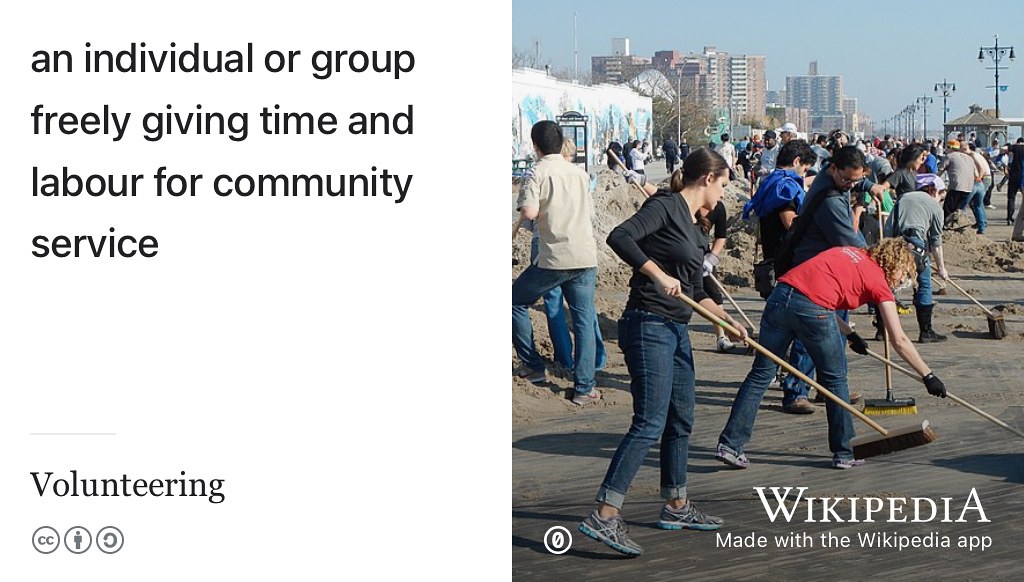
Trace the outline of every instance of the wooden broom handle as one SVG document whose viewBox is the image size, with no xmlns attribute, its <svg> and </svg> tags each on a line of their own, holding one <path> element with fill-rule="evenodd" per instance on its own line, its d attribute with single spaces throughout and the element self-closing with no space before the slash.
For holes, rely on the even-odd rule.
<svg viewBox="0 0 1024 582">
<path fill-rule="evenodd" d="M 947 391 L 946 396 L 958 404 L 965 407 L 979 415 L 1020 437 L 1024 438 L 1024 434 L 999 419 L 952 394 Z M 918 374 L 868 349 L 867 354 L 910 377 L 914 378 L 923 383 L 925 382 Z"/>
<path fill-rule="evenodd" d="M 883 323 L 882 333 L 883 337 L 883 345 L 885 358 L 886 362 L 890 360 L 890 346 L 888 340 L 888 335 Z M 892 394 L 892 373 L 890 365 L 886 365 L 885 370 L 885 378 L 887 394 Z M 882 314 L 878 311 L 877 315 L 880 319 Z"/>
<path fill-rule="evenodd" d="M 889 431 L 865 415 L 847 402 L 842 400 L 784 360 L 780 358 L 751 338 L 747 337 L 744 341 L 749 345 L 798 378 L 816 389 L 822 394 L 845 409 L 884 436 L 889 436 Z M 731 325 L 716 316 L 691 298 L 683 294 L 678 297 L 703 317 L 711 322 L 720 326 L 733 335 L 739 335 L 739 331 Z"/>
<path fill-rule="evenodd" d="M 883 226 L 882 200 L 878 200 L 876 204 L 876 213 L 878 222 L 879 234 L 879 241 L 883 240 L 884 224 Z M 890 397 L 892 393 L 892 373 L 890 365 L 886 365 L 885 370 L 885 378 L 887 397 Z M 883 323 L 882 328 L 883 344 L 885 359 L 888 362 L 890 358 L 890 348 L 888 340 L 888 335 Z M 876 315 L 880 323 L 882 317 L 880 311 L 876 311 Z"/>
<path fill-rule="evenodd" d="M 615 161 L 617 165 L 625 170 L 628 169 L 611 148 L 608 148 L 607 151 L 608 155 Z M 642 193 L 645 198 L 649 198 L 650 195 L 640 186 L 634 182 L 628 182 L 633 186 Z"/>
<path fill-rule="evenodd" d="M 752 332 L 757 329 L 756 327 L 725 288 L 721 282 L 712 274 L 709 274 L 709 276 L 722 292 L 728 300 L 751 328 Z"/>
<path fill-rule="evenodd" d="M 992 318 L 995 319 L 996 317 L 994 313 L 987 308 L 965 290 L 959 285 L 951 278 L 946 280 L 955 287 L 959 291 L 965 296 L 972 301 Z"/>
</svg>

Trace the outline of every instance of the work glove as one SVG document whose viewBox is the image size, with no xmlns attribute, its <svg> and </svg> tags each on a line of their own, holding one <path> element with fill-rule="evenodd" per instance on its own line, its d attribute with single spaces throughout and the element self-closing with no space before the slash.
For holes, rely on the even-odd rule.
<svg viewBox="0 0 1024 582">
<path fill-rule="evenodd" d="M 647 179 L 645 174 L 640 174 L 632 170 L 627 170 L 623 172 L 623 176 L 628 183 L 635 184 L 642 186 L 646 185 Z"/>
<path fill-rule="evenodd" d="M 929 394 L 937 397 L 946 398 L 946 389 L 944 384 L 934 373 L 930 373 L 923 378 L 923 379 Z"/>
<path fill-rule="evenodd" d="M 865 341 L 856 331 L 847 336 L 850 348 L 856 353 L 863 355 L 868 355 L 868 347 Z"/>
<path fill-rule="evenodd" d="M 711 275 L 720 262 L 719 257 L 709 252 L 705 254 L 703 260 L 703 276 L 707 277 Z"/>
</svg>

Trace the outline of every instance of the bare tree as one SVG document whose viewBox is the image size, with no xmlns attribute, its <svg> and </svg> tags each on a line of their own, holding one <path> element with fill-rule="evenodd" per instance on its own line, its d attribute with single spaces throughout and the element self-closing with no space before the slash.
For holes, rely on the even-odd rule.
<svg viewBox="0 0 1024 582">
<path fill-rule="evenodd" d="M 512 68 L 520 68 L 524 67 L 538 69 L 545 69 L 550 67 L 551 63 L 550 59 L 543 55 L 540 50 L 539 41 L 535 41 L 534 46 L 530 49 L 526 49 L 513 47 L 512 54 Z"/>
<path fill-rule="evenodd" d="M 676 137 L 677 128 L 683 137 L 691 143 L 698 143 L 707 140 L 703 130 L 714 122 L 714 115 L 710 108 L 683 94 L 678 102 L 674 99 L 658 98 L 652 99 L 652 115 L 654 123 L 655 140 L 661 141 L 668 137 Z"/>
</svg>

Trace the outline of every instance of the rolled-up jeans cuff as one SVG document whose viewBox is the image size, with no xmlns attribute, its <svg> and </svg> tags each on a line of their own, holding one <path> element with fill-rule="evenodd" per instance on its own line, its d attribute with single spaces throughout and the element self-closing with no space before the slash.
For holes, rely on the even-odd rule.
<svg viewBox="0 0 1024 582">
<path fill-rule="evenodd" d="M 660 493 L 662 498 L 666 500 L 682 499 L 686 499 L 686 486 L 679 486 L 675 487 L 661 487 Z"/>
<path fill-rule="evenodd" d="M 605 486 L 602 485 L 595 499 L 599 503 L 604 503 L 619 509 L 621 509 L 625 499 L 625 494 L 614 491 Z"/>
</svg>

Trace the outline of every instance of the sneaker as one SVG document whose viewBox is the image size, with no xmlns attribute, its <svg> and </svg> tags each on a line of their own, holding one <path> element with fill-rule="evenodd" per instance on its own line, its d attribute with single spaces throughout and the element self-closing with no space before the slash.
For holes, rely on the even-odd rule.
<svg viewBox="0 0 1024 582">
<path fill-rule="evenodd" d="M 716 459 L 732 467 L 739 469 L 746 469 L 750 463 L 745 455 L 741 453 L 737 455 L 735 451 L 722 444 L 718 444 L 716 455 Z"/>
<path fill-rule="evenodd" d="M 783 404 L 783 412 L 791 414 L 812 414 L 815 410 L 814 406 L 805 398 L 798 398 L 798 399 L 788 404 Z"/>
<path fill-rule="evenodd" d="M 545 383 L 547 379 L 545 370 L 535 370 L 524 365 L 520 365 L 515 372 L 516 376 L 527 380 L 532 383 Z"/>
<path fill-rule="evenodd" d="M 720 336 L 717 340 L 717 350 L 720 352 L 729 352 L 735 347 L 733 342 L 729 338 L 725 336 Z"/>
<path fill-rule="evenodd" d="M 839 459 L 833 459 L 832 467 L 835 469 L 845 470 L 864 465 L 865 461 L 861 459 Z"/>
<path fill-rule="evenodd" d="M 996 209 L 996 206 L 991 204 L 990 204 L 985 206 L 986 209 Z"/>
<path fill-rule="evenodd" d="M 601 393 L 596 389 L 592 389 L 589 393 L 585 394 L 575 393 L 571 401 L 578 406 L 584 406 L 590 403 L 597 403 L 601 398 Z"/>
<path fill-rule="evenodd" d="M 595 510 L 579 524 L 578 530 L 585 535 L 604 544 L 621 553 L 631 556 L 639 556 L 642 552 L 642 547 L 628 537 L 628 529 L 620 515 L 616 515 L 607 519 L 602 519 Z"/>
<path fill-rule="evenodd" d="M 660 518 L 656 525 L 662 529 L 677 530 L 681 529 L 716 530 L 720 528 L 724 522 L 722 518 L 705 514 L 697 508 L 692 502 L 688 501 L 685 506 L 679 509 L 675 509 L 667 505 L 663 506 L 660 514 Z"/>
<path fill-rule="evenodd" d="M 864 396 L 859 392 L 854 391 L 849 393 L 849 404 L 855 404 L 861 401 Z M 816 403 L 823 403 L 827 402 L 827 398 L 821 393 L 816 393 L 814 401 Z"/>
</svg>

